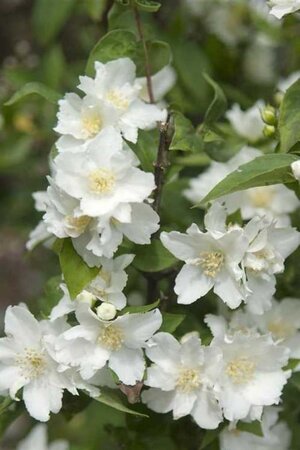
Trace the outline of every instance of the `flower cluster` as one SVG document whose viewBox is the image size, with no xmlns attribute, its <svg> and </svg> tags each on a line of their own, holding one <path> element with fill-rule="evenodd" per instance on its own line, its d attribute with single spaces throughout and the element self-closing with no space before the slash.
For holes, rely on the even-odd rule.
<svg viewBox="0 0 300 450">
<path fill-rule="evenodd" d="M 144 79 L 136 78 L 134 62 L 127 58 L 121 58 L 104 64 L 95 62 L 95 77 L 81 76 L 79 88 L 84 94 L 83 98 L 74 93 L 67 94 L 59 103 L 58 122 L 54 130 L 62 136 L 56 142 L 57 153 L 52 162 L 52 176 L 48 178 L 49 186 L 46 192 L 38 192 L 34 194 L 37 210 L 45 212 L 43 220 L 33 232 L 27 246 L 30 249 L 39 242 L 53 236 L 61 239 L 70 237 L 76 250 L 90 266 L 101 266 L 100 257 L 112 258 L 124 237 L 137 244 L 149 244 L 151 235 L 158 229 L 159 217 L 149 204 L 149 196 L 155 187 L 153 174 L 145 172 L 138 168 L 139 161 L 124 139 L 133 143 L 137 142 L 138 130 L 155 128 L 157 122 L 166 120 L 166 109 L 143 101 Z M 162 75 L 158 74 L 158 82 L 164 77 L 166 91 L 174 80 L 171 68 L 166 68 Z M 159 82 L 160 89 L 156 90 L 156 98 L 160 98 L 163 93 Z"/>
<path fill-rule="evenodd" d="M 136 256 L 130 253 L 114 255 L 125 237 L 135 244 L 147 244 L 159 227 L 159 215 L 152 209 L 150 196 L 155 188 L 154 176 L 139 169 L 139 161 L 126 142 L 137 142 L 138 129 L 151 129 L 168 116 L 162 104 L 149 104 L 144 91 L 146 80 L 136 78 L 134 63 L 126 57 L 104 64 L 95 63 L 95 78 L 81 77 L 79 88 L 85 95 L 68 94 L 59 103 L 58 122 L 55 130 L 61 135 L 56 143 L 57 153 L 51 162 L 52 171 L 47 192 L 38 192 L 34 195 L 37 209 L 44 212 L 43 219 L 31 236 L 27 248 L 32 248 L 38 241 L 71 238 L 74 248 L 89 267 L 97 267 L 97 274 L 73 300 L 70 294 L 66 278 L 60 281 L 61 297 L 46 319 L 38 321 L 23 305 L 8 308 L 5 317 L 5 337 L 0 339 L 0 394 L 18 400 L 21 396 L 30 415 L 40 421 L 47 421 L 52 413 L 61 411 L 64 391 L 76 396 L 81 389 L 93 398 L 101 395 L 101 387 L 128 389 L 132 386 L 145 387 L 140 398 L 151 409 L 160 413 L 173 412 L 174 419 L 189 415 L 203 429 L 215 429 L 225 420 L 231 422 L 230 429 L 224 429 L 220 437 L 222 449 L 247 444 L 248 435 L 237 438 L 232 430 L 238 421 L 262 420 L 264 435 L 258 443 L 268 448 L 271 428 L 276 429 L 277 412 L 269 407 L 280 403 L 283 388 L 292 372 L 286 368 L 289 358 L 299 358 L 300 321 L 298 304 L 292 299 L 275 300 L 276 274 L 284 272 L 285 259 L 300 245 L 300 234 L 291 225 L 289 214 L 300 205 L 293 192 L 281 185 L 255 188 L 226 196 L 214 202 L 204 217 L 204 230 L 194 222 L 185 233 L 177 231 L 163 231 L 160 236 L 162 244 L 183 264 L 176 276 L 174 291 L 180 304 L 191 304 L 212 290 L 232 311 L 244 302 L 245 308 L 226 315 L 207 315 L 205 321 L 211 333 L 210 340 L 202 342 L 197 332 L 191 331 L 178 340 L 170 333 L 162 330 L 163 314 L 153 305 L 148 305 L 140 312 L 130 310 L 124 291 L 128 277 L 126 270 Z M 199 202 L 215 184 L 241 165 L 261 155 L 261 150 L 246 146 L 226 163 L 213 162 L 206 172 L 190 182 L 190 188 L 183 193 L 192 202 Z M 226 115 L 235 133 L 252 145 L 262 138 L 263 123 L 260 117 L 261 102 L 244 113 L 237 104 Z M 169 67 L 152 78 L 159 80 L 160 90 L 154 90 L 154 98 L 160 101 L 175 79 Z M 229 216 L 239 209 L 243 223 L 234 223 Z M 38 428 L 43 444 L 46 449 L 45 428 Z"/>
</svg>

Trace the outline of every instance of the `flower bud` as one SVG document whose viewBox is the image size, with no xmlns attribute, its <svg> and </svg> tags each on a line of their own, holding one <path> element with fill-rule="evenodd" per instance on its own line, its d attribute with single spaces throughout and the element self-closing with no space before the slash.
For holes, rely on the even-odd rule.
<svg viewBox="0 0 300 450">
<path fill-rule="evenodd" d="M 89 292 L 85 290 L 83 290 L 76 298 L 79 302 L 86 303 L 91 307 L 95 301 L 96 299 L 96 297 L 92 294 Z"/>
<path fill-rule="evenodd" d="M 274 100 L 277 106 L 280 106 L 284 97 L 284 93 L 280 91 L 278 91 L 274 96 Z"/>
<path fill-rule="evenodd" d="M 264 122 L 268 125 L 275 125 L 277 121 L 275 108 L 269 105 L 268 104 L 261 112 L 261 116 Z"/>
<path fill-rule="evenodd" d="M 276 130 L 276 128 L 272 125 L 265 125 L 264 130 L 263 128 L 263 133 L 265 137 L 270 138 L 270 137 L 274 137 Z"/>
<path fill-rule="evenodd" d="M 116 310 L 115 306 L 109 303 L 105 302 L 104 302 L 99 306 L 97 307 L 96 311 L 99 318 L 103 320 L 111 320 L 115 318 L 116 314 Z"/>
<path fill-rule="evenodd" d="M 300 159 L 296 161 L 291 164 L 291 168 L 294 176 L 296 179 L 300 181 Z"/>
</svg>

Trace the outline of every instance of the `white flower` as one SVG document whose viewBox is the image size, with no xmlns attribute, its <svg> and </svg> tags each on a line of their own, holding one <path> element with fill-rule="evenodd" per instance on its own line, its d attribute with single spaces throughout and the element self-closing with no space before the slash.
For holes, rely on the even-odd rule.
<svg viewBox="0 0 300 450">
<path fill-rule="evenodd" d="M 284 93 L 300 78 L 300 71 L 296 71 L 291 74 L 286 78 L 279 81 L 278 86 L 277 86 L 280 91 Z"/>
<path fill-rule="evenodd" d="M 166 110 L 161 110 L 155 105 L 147 104 L 139 98 L 141 86 L 136 81 L 136 68 L 133 62 L 128 58 L 121 58 L 104 64 L 99 62 L 95 62 L 95 68 L 96 74 L 94 79 L 86 76 L 80 77 L 80 85 L 77 87 L 90 97 L 99 102 L 110 109 L 113 113 L 109 112 L 109 116 L 114 115 L 118 119 L 113 121 L 112 125 L 122 132 L 123 136 L 128 140 L 136 143 L 138 134 L 138 129 L 150 129 L 155 127 L 157 121 L 165 121 L 167 116 Z M 104 116 L 103 123 L 107 120 Z"/>
<path fill-rule="evenodd" d="M 40 450 L 69 450 L 69 445 L 67 441 L 61 440 L 57 440 L 50 444 L 48 444 L 47 431 L 47 427 L 43 424 L 38 424 L 31 430 L 27 437 L 18 444 L 17 450 L 35 450 L 33 449 Z"/>
<path fill-rule="evenodd" d="M 128 277 L 124 269 L 132 262 L 134 255 L 127 254 L 129 255 L 122 255 L 114 259 L 100 258 L 99 261 L 101 268 L 98 275 L 94 278 L 90 284 L 86 286 L 84 291 L 77 296 L 74 300 L 71 299 L 67 288 L 63 283 L 61 286 L 64 294 L 60 301 L 51 311 L 50 319 L 54 320 L 76 310 L 83 302 L 92 307 L 96 300 L 114 305 L 116 309 L 123 309 L 126 305 L 126 298 L 122 291 L 126 285 Z"/>
<path fill-rule="evenodd" d="M 261 437 L 249 432 L 240 431 L 237 429 L 233 429 L 225 428 L 220 435 L 220 450 L 289 450 L 291 439 L 291 433 L 285 422 L 278 422 L 278 409 L 274 407 L 269 407 L 264 410 L 261 423 L 263 434 Z"/>
<path fill-rule="evenodd" d="M 135 385 L 137 381 L 142 381 L 145 368 L 145 362 L 142 349 L 145 345 L 146 341 L 158 330 L 162 322 L 162 318 L 160 313 L 157 309 L 144 314 L 126 314 L 108 322 L 102 320 L 92 311 L 83 304 L 82 307 L 76 309 L 76 315 L 79 325 L 75 326 L 63 333 L 60 340 L 57 344 L 57 357 L 62 364 L 66 364 L 79 368 L 80 373 L 84 379 L 88 379 L 92 377 L 108 362 L 108 366 L 114 371 L 122 382 L 129 385 Z"/>
<path fill-rule="evenodd" d="M 130 241 L 141 245 L 150 243 L 151 235 L 159 229 L 159 215 L 153 210 L 151 206 L 145 203 L 132 203 L 128 204 L 122 204 L 112 212 L 99 219 L 97 225 L 88 229 L 80 236 L 72 241 L 76 250 L 90 266 L 99 265 L 99 257 L 103 256 L 111 258 L 123 240 L 123 236 L 127 237 Z"/>
<path fill-rule="evenodd" d="M 202 232 L 196 224 L 192 224 L 185 234 L 174 231 L 169 233 L 163 232 L 161 238 L 163 245 L 179 259 L 186 262 L 176 278 L 175 287 L 175 292 L 178 296 L 178 303 L 190 304 L 203 296 L 213 288 L 214 292 L 226 303 L 232 308 L 238 307 L 244 297 L 242 282 L 243 272 L 239 265 L 246 251 L 248 245 L 247 240 L 241 229 L 226 230 L 225 225 L 226 212 L 222 206 L 216 203 L 205 216 L 205 225 L 207 232 Z"/>
<path fill-rule="evenodd" d="M 19 390 L 23 387 L 23 400 L 30 415 L 40 421 L 48 421 L 50 412 L 58 413 L 62 406 L 62 399 L 64 388 L 74 394 L 78 393 L 76 387 L 88 389 L 88 385 L 84 386 L 74 372 L 59 373 L 52 346 L 52 342 L 55 338 L 54 334 L 62 333 L 67 327 L 64 321 L 55 322 L 51 326 L 46 322 L 38 322 L 25 307 L 16 306 L 7 308 L 5 316 L 5 332 L 8 337 L 0 338 L 0 391 L 8 392 L 14 400 Z"/>
<path fill-rule="evenodd" d="M 83 216 L 98 217 L 110 213 L 120 205 L 133 202 L 142 203 L 151 193 L 155 187 L 153 174 L 144 172 L 134 166 L 138 162 L 133 156 L 132 152 L 125 146 L 120 135 L 112 128 L 108 128 L 88 144 L 84 153 L 77 153 L 65 152 L 58 155 L 55 159 L 55 181 L 57 185 L 71 196 L 80 201 L 80 211 Z"/>
<path fill-rule="evenodd" d="M 199 426 L 208 429 L 216 429 L 222 420 L 222 414 L 212 389 L 220 369 L 221 353 L 217 348 L 202 346 L 199 338 L 193 335 L 188 337 L 180 344 L 170 333 L 158 333 L 149 341 L 146 351 L 147 356 L 155 363 L 147 371 L 147 377 L 144 384 L 152 388 L 142 393 L 142 398 L 149 408 L 157 412 L 164 413 L 173 411 L 174 420 L 190 414 Z"/>
<path fill-rule="evenodd" d="M 94 218 L 81 214 L 78 201 L 57 187 L 52 179 L 48 178 L 50 185 L 46 192 L 38 192 L 34 194 L 37 210 L 45 212 L 42 222 L 31 232 L 27 247 L 30 250 L 41 241 L 46 241 L 54 235 L 59 238 L 71 237 L 76 250 L 90 266 L 100 266 L 100 256 L 111 258 L 121 243 L 124 235 L 130 240 L 138 244 L 149 244 L 151 235 L 158 230 L 159 216 L 147 203 L 139 203 L 121 204 L 113 211 L 103 216 Z"/>
<path fill-rule="evenodd" d="M 275 285 L 276 283 L 275 274 L 284 272 L 284 260 L 299 246 L 300 240 L 300 233 L 295 229 L 290 227 L 278 228 L 274 222 L 256 217 L 249 222 L 245 227 L 245 236 L 248 238 L 249 246 L 243 260 L 242 264 L 245 269 L 247 278 L 247 285 L 249 292 L 246 299 L 247 307 L 253 314 L 262 314 L 265 310 L 270 309 L 272 296 L 275 292 Z"/>
<path fill-rule="evenodd" d="M 264 104 L 261 100 L 256 103 L 249 110 L 243 111 L 238 104 L 234 104 L 231 109 L 232 110 L 227 111 L 226 116 L 236 133 L 242 137 L 246 138 L 250 142 L 254 142 L 258 140 L 263 137 L 263 133 L 264 123 L 261 117 L 260 111 L 264 108 Z"/>
<path fill-rule="evenodd" d="M 290 349 L 290 357 L 296 359 L 300 359 L 300 303 L 299 299 L 287 298 L 280 301 L 272 299 L 272 306 L 270 310 L 259 316 L 252 316 L 252 320 L 256 325 L 261 333 L 271 333 L 274 341 L 279 342 Z"/>
<path fill-rule="evenodd" d="M 163 99 L 163 98 L 171 89 L 174 85 L 176 80 L 176 75 L 175 71 L 172 67 L 168 65 L 152 76 L 151 77 L 153 93 L 155 101 L 157 102 Z M 146 102 L 150 102 L 147 86 L 147 81 L 146 77 L 136 78 L 136 84 L 139 88 L 139 97 Z"/>
<path fill-rule="evenodd" d="M 256 216 L 267 216 L 271 218 L 276 218 L 278 225 L 288 225 L 290 221 L 288 214 L 296 210 L 299 206 L 299 201 L 295 193 L 282 184 L 277 185 L 257 187 L 238 192 L 224 196 L 217 200 L 225 205 L 229 215 L 240 208 L 242 219 L 248 220 Z M 225 163 L 212 162 L 210 166 L 206 171 L 190 181 L 190 186 L 188 190 L 184 191 L 184 195 L 193 203 L 198 203 L 221 181 L 230 173 L 237 169 L 240 166 L 262 155 L 262 151 L 249 147 L 244 147 L 238 154 Z"/>
<path fill-rule="evenodd" d="M 300 181 L 300 159 L 296 161 L 291 164 L 292 171 L 294 176 L 296 179 L 296 180 Z"/>
<path fill-rule="evenodd" d="M 69 143 L 71 147 L 68 149 L 74 152 L 79 151 L 83 151 L 85 147 L 82 145 L 86 141 L 94 138 L 104 129 L 108 127 L 117 125 L 119 117 L 115 109 L 91 96 L 87 96 L 82 99 L 75 93 L 68 93 L 63 99 L 59 101 L 58 123 L 54 130 L 63 135 L 69 136 L 61 140 L 57 146 L 58 150 L 67 149 L 65 146 Z"/>
<path fill-rule="evenodd" d="M 222 339 L 218 337 L 214 338 L 211 345 L 222 349 L 223 355 L 223 368 L 218 379 L 218 385 L 216 389 L 218 393 L 218 398 L 226 419 L 230 421 L 242 420 L 248 417 L 253 407 L 258 407 L 274 405 L 279 403 L 283 387 L 286 383 L 291 372 L 281 370 L 287 364 L 289 356 L 289 351 L 286 347 L 280 346 L 275 344 L 270 336 L 243 335 L 239 332 L 230 337 L 226 336 Z"/>
<path fill-rule="evenodd" d="M 270 13 L 279 19 L 288 14 L 293 13 L 299 10 L 300 8 L 300 0 L 269 0 L 269 4 L 271 8 Z"/>
</svg>

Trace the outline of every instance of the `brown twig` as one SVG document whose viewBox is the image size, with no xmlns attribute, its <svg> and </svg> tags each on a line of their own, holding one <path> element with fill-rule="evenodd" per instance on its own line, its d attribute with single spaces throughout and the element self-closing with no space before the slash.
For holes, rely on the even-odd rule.
<svg viewBox="0 0 300 450">
<path fill-rule="evenodd" d="M 143 47 L 145 62 L 145 69 L 146 75 L 147 87 L 150 103 L 155 103 L 155 99 L 154 99 L 152 83 L 151 76 L 151 70 L 149 57 L 147 45 L 144 34 L 139 11 L 136 5 L 136 4 L 133 3 L 133 10 L 135 18 L 137 28 L 140 40 L 141 40 Z"/>
<path fill-rule="evenodd" d="M 164 175 L 165 171 L 169 164 L 167 156 L 168 151 L 170 143 L 169 134 L 170 116 L 168 116 L 166 122 L 159 123 L 160 135 L 159 144 L 156 162 L 154 164 L 155 169 L 154 172 L 155 181 L 156 189 L 154 195 L 153 209 L 157 212 L 159 211 L 161 200 L 162 190 L 164 182 Z"/>
</svg>

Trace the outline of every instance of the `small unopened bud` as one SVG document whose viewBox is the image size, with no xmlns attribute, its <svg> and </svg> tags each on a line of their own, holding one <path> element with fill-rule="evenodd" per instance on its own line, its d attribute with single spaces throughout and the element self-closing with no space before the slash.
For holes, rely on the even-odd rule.
<svg viewBox="0 0 300 450">
<path fill-rule="evenodd" d="M 294 176 L 296 179 L 300 181 L 300 159 L 296 161 L 291 164 L 291 168 Z"/>
<path fill-rule="evenodd" d="M 116 310 L 115 306 L 109 303 L 104 302 L 99 306 L 97 307 L 96 311 L 99 318 L 103 320 L 111 320 L 115 318 L 116 314 Z"/>
<path fill-rule="evenodd" d="M 284 97 L 284 93 L 280 91 L 279 91 L 275 93 L 274 97 L 274 101 L 277 106 L 280 106 Z"/>
<path fill-rule="evenodd" d="M 83 290 L 76 298 L 79 302 L 86 303 L 90 306 L 93 306 L 93 304 L 96 300 L 96 297 L 92 294 L 89 292 L 85 290 Z"/>
<path fill-rule="evenodd" d="M 264 122 L 268 125 L 275 125 L 277 121 L 275 108 L 269 105 L 268 104 L 261 112 L 261 116 Z"/>
<path fill-rule="evenodd" d="M 263 128 L 263 133 L 265 137 L 270 138 L 270 137 L 274 137 L 276 130 L 276 128 L 272 125 L 265 125 L 264 130 Z"/>
</svg>

